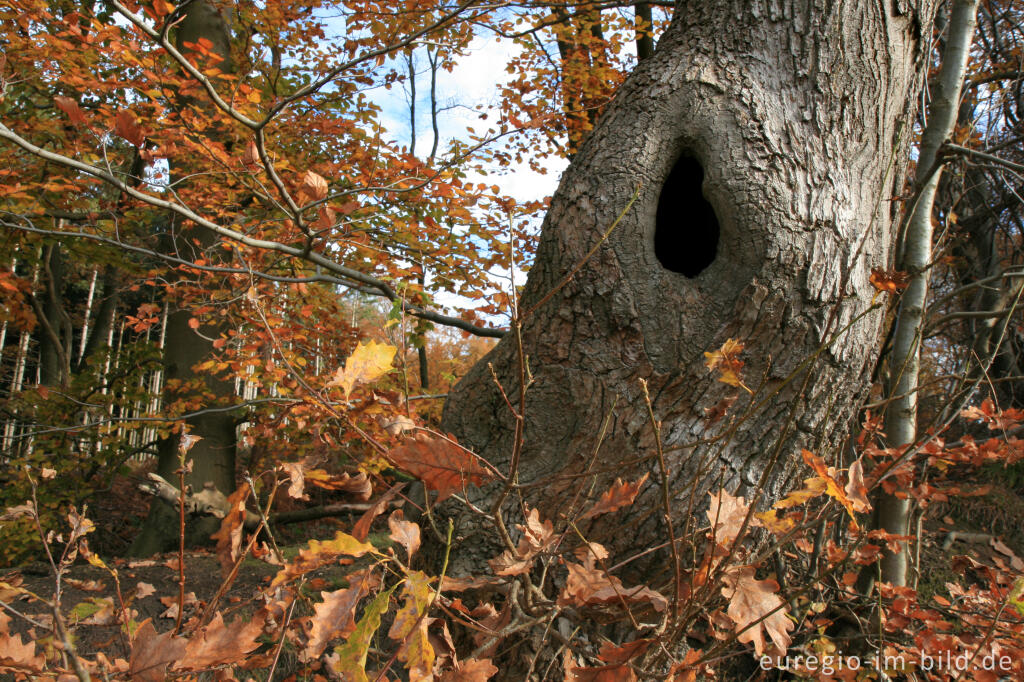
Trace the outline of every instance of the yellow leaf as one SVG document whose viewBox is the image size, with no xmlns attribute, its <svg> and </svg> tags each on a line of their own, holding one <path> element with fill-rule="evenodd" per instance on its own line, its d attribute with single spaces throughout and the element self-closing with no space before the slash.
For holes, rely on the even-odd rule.
<svg viewBox="0 0 1024 682">
<path fill-rule="evenodd" d="M 432 675 L 435 653 L 429 641 L 427 630 L 428 620 L 426 613 L 432 603 L 432 593 L 429 576 L 420 571 L 413 571 L 408 574 L 403 587 L 404 604 L 397 613 L 388 634 L 390 638 L 401 642 L 397 657 L 404 662 L 409 672 L 410 681 L 433 679 Z"/>
<path fill-rule="evenodd" d="M 389 371 L 397 349 L 390 345 L 370 341 L 365 344 L 360 344 L 348 358 L 344 368 L 337 370 L 334 378 L 327 385 L 343 387 L 347 400 L 355 385 L 375 380 Z"/>
</svg>

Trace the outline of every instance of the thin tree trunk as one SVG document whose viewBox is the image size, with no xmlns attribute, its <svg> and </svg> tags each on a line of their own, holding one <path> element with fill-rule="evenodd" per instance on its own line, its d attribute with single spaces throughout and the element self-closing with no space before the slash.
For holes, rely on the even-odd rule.
<svg viewBox="0 0 1024 682">
<path fill-rule="evenodd" d="M 930 273 L 932 237 L 932 216 L 935 196 L 941 173 L 939 149 L 953 130 L 971 42 L 974 32 L 978 0 L 954 0 L 941 70 L 929 108 L 927 125 L 922 137 L 914 187 L 921 188 L 919 198 L 908 223 L 901 262 L 897 266 L 911 275 L 908 286 L 901 298 L 894 336 L 888 394 L 894 398 L 886 408 L 885 429 L 891 447 L 909 445 L 917 439 L 918 384 L 920 367 L 920 346 Z M 897 535 L 908 535 L 911 506 L 910 497 L 884 494 L 879 492 L 876 507 L 876 527 Z M 881 580 L 896 585 L 906 585 L 909 553 L 905 542 L 899 553 L 884 552 L 880 562 Z"/>
</svg>

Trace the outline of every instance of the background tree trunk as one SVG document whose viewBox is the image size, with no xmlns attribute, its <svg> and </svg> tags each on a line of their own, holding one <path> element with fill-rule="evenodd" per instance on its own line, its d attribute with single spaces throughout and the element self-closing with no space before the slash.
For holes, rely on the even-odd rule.
<svg viewBox="0 0 1024 682">
<path fill-rule="evenodd" d="M 169 298 L 167 305 L 172 306 L 167 321 L 164 349 L 165 383 L 200 382 L 200 393 L 218 399 L 232 396 L 231 383 L 208 373 L 197 373 L 192 369 L 215 353 L 212 341 L 220 336 L 223 327 L 206 325 L 194 330 L 190 323 L 194 313 L 188 308 L 175 308 L 176 302 Z M 185 421 L 190 434 L 201 438 L 188 452 L 187 459 L 192 460 L 193 466 L 185 481 L 195 491 L 201 490 L 205 483 L 211 482 L 226 496 L 235 490 L 236 438 L 236 416 L 231 410 L 204 412 Z M 211 51 L 222 58 L 217 67 L 222 73 L 231 71 L 230 34 L 228 24 L 217 7 L 202 0 L 196 0 L 187 6 L 176 36 L 177 48 L 187 55 L 191 52 L 188 45 L 198 43 L 203 37 L 212 43 Z M 177 513 L 161 500 L 155 498 L 142 530 L 130 550 L 133 555 L 145 556 L 176 547 L 178 532 Z M 206 229 L 172 223 L 169 239 L 171 251 L 190 261 L 208 257 L 218 240 L 217 235 Z M 173 434 L 158 444 L 157 473 L 177 485 L 180 435 Z M 210 535 L 219 528 L 220 520 L 212 517 L 198 517 L 190 527 L 187 538 L 190 544 L 208 542 Z M 167 390 L 165 400 L 181 398 L 181 393 Z M 170 170 L 173 179 L 184 172 L 172 163 Z M 213 407 L 208 397 L 203 397 L 203 408 Z"/>
<path fill-rule="evenodd" d="M 523 293 L 520 310 L 539 306 L 522 323 L 522 343 L 532 380 L 526 395 L 525 442 L 518 476 L 528 499 L 548 516 L 570 512 L 558 490 L 590 486 L 572 475 L 586 471 L 635 478 L 649 471 L 658 483 L 655 440 L 639 380 L 646 379 L 662 431 L 676 518 L 689 519 L 693 494 L 699 509 L 711 485 L 750 496 L 771 459 L 781 458 L 764 483 L 770 497 L 799 472 L 791 465 L 801 446 L 825 452 L 844 437 L 874 364 L 881 316 L 868 310 L 874 292 L 867 278 L 872 267 L 888 266 L 902 173 L 935 3 L 931 0 L 871 3 L 849 1 L 806 4 L 718 1 L 686 3 L 649 57 L 632 73 L 563 176 L 545 221 L 537 257 Z M 516 334 L 510 334 L 456 386 L 445 408 L 444 427 L 505 471 L 513 445 L 514 421 L 487 368 L 490 364 L 513 402 L 521 384 Z M 657 485 L 647 484 L 628 516 L 615 515 L 614 526 L 584 529 L 585 535 L 620 549 L 649 547 L 667 539 Z M 737 391 L 717 380 L 704 364 L 704 354 L 731 338 L 744 341 L 747 382 L 762 387 L 754 398 L 741 394 L 730 414 L 753 411 L 744 421 L 710 423 L 705 412 Z M 609 238 L 567 285 L 545 298 L 623 211 L 636 191 L 638 199 Z M 842 335 L 808 367 L 800 365 L 843 329 Z M 461 554 L 471 564 L 492 548 L 466 549 Z M 701 211 L 705 198 L 715 217 Z"/>
</svg>

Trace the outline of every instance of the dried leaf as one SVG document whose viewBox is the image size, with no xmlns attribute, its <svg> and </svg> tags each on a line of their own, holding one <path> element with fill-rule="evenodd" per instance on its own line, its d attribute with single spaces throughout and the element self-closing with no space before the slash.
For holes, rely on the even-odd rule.
<svg viewBox="0 0 1024 682">
<path fill-rule="evenodd" d="M 217 541 L 216 551 L 224 576 L 228 575 L 241 555 L 241 548 L 243 536 L 245 516 L 245 504 L 249 491 L 249 487 L 243 486 L 231 494 L 228 498 L 228 510 L 223 519 L 219 530 L 210 537 Z"/>
<path fill-rule="evenodd" d="M 54 96 L 54 104 L 63 112 L 67 115 L 71 122 L 76 125 L 85 124 L 87 120 L 77 101 L 69 97 L 63 96 Z"/>
<path fill-rule="evenodd" d="M 352 531 L 352 536 L 361 541 L 365 541 L 368 536 L 371 526 L 375 518 L 382 513 L 393 497 L 405 487 L 405 483 L 397 483 L 380 497 L 375 504 L 362 515 L 354 525 Z"/>
<path fill-rule="evenodd" d="M 419 548 L 421 543 L 421 537 L 420 528 L 416 523 L 405 520 L 403 511 L 399 509 L 393 512 L 388 520 L 390 531 L 390 538 L 405 547 L 409 561 Z"/>
<path fill-rule="evenodd" d="M 610 575 L 599 569 L 587 567 L 570 562 L 565 562 L 569 572 L 565 587 L 558 598 L 558 605 L 593 606 L 647 603 L 658 612 L 664 611 L 668 605 L 668 601 L 662 594 L 643 586 L 626 588 L 617 577 Z"/>
<path fill-rule="evenodd" d="M 355 495 L 358 500 L 363 501 L 369 500 L 372 494 L 372 484 L 366 474 L 361 472 L 354 476 L 347 473 L 337 474 L 331 474 L 321 469 L 304 469 L 303 476 L 305 482 L 325 490 L 346 492 Z"/>
<path fill-rule="evenodd" d="M 145 136 L 134 115 L 130 110 L 122 109 L 116 115 L 114 132 L 118 135 L 137 147 L 141 147 L 145 140 Z"/>
<path fill-rule="evenodd" d="M 716 541 L 719 545 L 728 546 L 736 539 L 740 532 L 749 510 L 749 505 L 742 496 L 733 496 L 723 489 L 717 496 L 713 493 L 710 494 L 711 502 L 707 515 Z"/>
<path fill-rule="evenodd" d="M 615 483 L 602 495 L 594 506 L 581 516 L 581 520 L 592 518 L 602 514 L 612 512 L 624 507 L 631 505 L 634 501 L 640 489 L 650 474 L 645 475 L 635 482 L 622 482 L 621 478 L 616 478 Z"/>
<path fill-rule="evenodd" d="M 568 679 L 572 682 L 634 682 L 638 679 L 631 666 L 618 664 L 598 667 L 576 667 L 570 668 Z"/>
<path fill-rule="evenodd" d="M 9 634 L 9 627 L 10 617 L 4 612 L 0 610 L 0 669 L 12 669 L 17 672 L 24 672 L 35 673 L 42 672 L 46 664 L 44 656 L 35 654 L 36 644 L 34 640 L 23 642 L 20 634 Z"/>
<path fill-rule="evenodd" d="M 391 419 L 379 419 L 378 423 L 389 435 L 396 437 L 402 434 L 403 432 L 412 430 L 416 428 L 416 423 L 412 420 L 402 415 L 398 415 Z"/>
<path fill-rule="evenodd" d="M 455 669 L 444 673 L 440 677 L 439 682 L 486 682 L 498 673 L 498 668 L 493 665 L 490 659 L 486 658 L 482 659 L 472 659 L 467 659 L 456 665 Z"/>
<path fill-rule="evenodd" d="M 356 384 L 370 382 L 390 371 L 397 347 L 380 343 L 372 340 L 364 344 L 359 344 L 346 361 L 344 368 L 337 370 L 333 379 L 328 383 L 328 387 L 339 386 L 344 390 L 347 400 Z"/>
<path fill-rule="evenodd" d="M 340 675 L 347 682 L 370 682 L 365 672 L 366 659 L 370 643 L 380 624 L 382 614 L 386 612 L 391 595 L 398 585 L 385 592 L 381 592 L 365 609 L 362 617 L 345 643 L 335 648 L 335 656 L 329 663 L 332 670 Z"/>
<path fill-rule="evenodd" d="M 315 605 L 307 644 L 302 654 L 303 661 L 311 661 L 317 659 L 323 652 L 330 640 L 350 635 L 356 629 L 355 610 L 358 602 L 380 583 L 380 579 L 369 569 L 349 574 L 349 587 L 332 592 L 322 592 L 323 601 Z"/>
<path fill-rule="evenodd" d="M 185 650 L 185 654 L 180 668 L 190 670 L 199 670 L 219 665 L 231 665 L 243 660 L 251 652 L 261 645 L 257 639 L 263 632 L 266 617 L 258 614 L 247 622 L 240 618 L 225 626 L 221 612 L 217 612 L 211 622 L 190 638 Z"/>
<path fill-rule="evenodd" d="M 167 667 L 180 660 L 185 653 L 188 642 L 182 638 L 174 636 L 172 632 L 158 634 L 148 618 L 136 630 L 133 640 L 129 665 L 133 682 L 163 682 L 166 678 Z"/>
<path fill-rule="evenodd" d="M 865 513 L 871 511 L 872 507 L 867 497 L 868 491 L 864 481 L 862 458 L 859 458 L 850 465 L 848 473 L 848 480 L 845 491 L 853 505 L 853 509 L 860 513 Z"/>
<path fill-rule="evenodd" d="M 150 583 L 139 581 L 136 586 L 135 597 L 139 599 L 148 597 L 154 595 L 156 591 L 154 586 Z"/>
<path fill-rule="evenodd" d="M 438 491 L 437 502 L 441 502 L 455 492 L 460 491 L 470 484 L 479 485 L 491 478 L 490 472 L 483 467 L 474 455 L 451 440 L 421 435 L 391 450 L 388 457 L 395 465 L 422 480 L 427 489 Z"/>
<path fill-rule="evenodd" d="M 894 293 L 907 287 L 909 282 L 909 278 L 907 272 L 877 268 L 873 268 L 870 275 L 869 280 L 873 287 L 880 292 L 885 292 Z"/>
<path fill-rule="evenodd" d="M 34 514 L 34 504 L 30 501 L 26 501 L 25 503 L 18 505 L 6 508 L 2 514 L 0 514 L 0 521 L 9 521 Z"/>
<path fill-rule="evenodd" d="M 431 607 L 433 592 L 430 585 L 430 577 L 421 571 L 413 571 L 408 573 L 403 585 L 404 603 L 397 613 L 388 634 L 390 638 L 401 642 L 397 658 L 404 662 L 409 672 L 410 682 L 416 682 L 422 680 L 432 680 L 432 673 L 435 655 L 428 636 L 426 612 Z"/>
<path fill-rule="evenodd" d="M 313 201 L 318 201 L 326 198 L 328 194 L 328 183 L 324 178 L 313 171 L 309 170 L 303 176 L 298 192 L 300 201 L 307 203 Z"/>
<path fill-rule="evenodd" d="M 729 601 L 727 613 L 734 623 L 739 642 L 753 642 L 757 656 L 764 655 L 768 648 L 765 638 L 766 633 L 780 654 L 785 652 L 791 643 L 789 632 L 796 626 L 787 616 L 788 608 L 777 594 L 780 585 L 774 580 L 756 580 L 754 566 L 733 567 L 724 574 L 722 593 Z M 746 626 L 760 620 L 756 625 Z"/>
<path fill-rule="evenodd" d="M 279 465 L 279 468 L 289 475 L 289 481 L 288 494 L 292 499 L 309 500 L 308 496 L 304 492 L 304 483 L 305 483 L 303 462 L 287 462 Z"/>
<path fill-rule="evenodd" d="M 297 557 L 286 565 L 275 577 L 271 583 L 272 588 L 299 576 L 323 566 L 334 562 L 340 557 L 351 557 L 358 558 L 368 553 L 375 554 L 380 554 L 372 545 L 360 541 L 351 535 L 338 531 L 333 539 L 322 542 L 314 539 L 309 542 L 308 548 L 302 549 Z"/>
<path fill-rule="evenodd" d="M 744 347 L 743 343 L 731 338 L 726 340 L 719 349 L 711 352 L 705 352 L 705 364 L 709 370 L 720 372 L 719 381 L 735 387 L 741 387 L 750 391 L 742 382 L 741 373 L 744 362 L 738 358 Z"/>
<path fill-rule="evenodd" d="M 249 140 L 244 151 L 242 161 L 246 168 L 250 170 L 250 171 L 258 169 L 261 165 L 261 160 L 259 155 L 258 148 L 254 140 Z"/>
</svg>

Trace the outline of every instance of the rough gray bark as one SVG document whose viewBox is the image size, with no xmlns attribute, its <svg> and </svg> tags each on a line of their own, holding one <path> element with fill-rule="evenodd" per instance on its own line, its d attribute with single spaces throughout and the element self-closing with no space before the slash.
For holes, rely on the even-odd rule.
<svg viewBox="0 0 1024 682">
<path fill-rule="evenodd" d="M 666 449 L 675 517 L 685 520 L 694 489 L 699 509 L 710 485 L 749 496 L 774 452 L 783 458 L 766 483 L 769 496 L 799 472 L 789 464 L 801 446 L 825 452 L 844 436 L 870 375 L 881 321 L 877 311 L 863 316 L 874 294 L 867 278 L 872 267 L 888 265 L 897 208 L 889 199 L 899 193 L 934 1 L 864 3 L 856 0 L 810 3 L 717 1 L 683 3 L 652 57 L 639 63 L 565 172 L 544 224 L 537 257 L 522 296 L 521 309 L 530 310 L 590 250 L 638 191 L 637 201 L 608 239 L 572 280 L 524 320 L 521 338 L 533 380 L 527 392 L 524 451 L 518 475 L 528 501 L 550 517 L 565 513 L 566 496 L 583 484 L 565 476 L 584 472 L 596 450 L 592 471 L 635 479 L 646 472 L 659 479 L 653 434 L 639 380 L 647 380 Z M 490 364 L 513 402 L 520 386 L 516 334 L 510 334 L 456 386 L 445 408 L 444 427 L 502 469 L 508 468 L 515 422 L 487 369 Z M 704 168 L 703 194 L 714 208 L 721 232 L 714 261 L 693 280 L 662 267 L 653 246 L 660 190 L 678 158 L 694 156 Z M 754 400 L 741 394 L 732 414 L 775 392 L 728 436 L 711 445 L 691 445 L 724 433 L 730 420 L 710 424 L 704 412 L 735 391 L 706 369 L 703 356 L 730 337 L 744 341 L 747 382 L 765 385 Z M 647 547 L 667 540 L 657 485 L 647 485 L 628 515 L 614 515 L 614 526 L 583 529 L 588 536 L 622 550 Z M 675 248 L 685 251 L 703 239 L 685 211 L 674 217 Z M 849 328 L 813 365 L 813 375 L 785 382 L 816 350 L 849 324 Z"/>
</svg>

